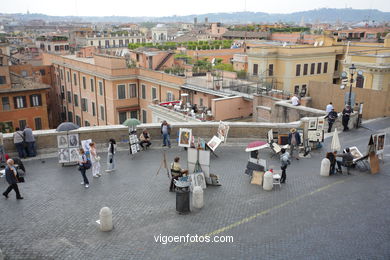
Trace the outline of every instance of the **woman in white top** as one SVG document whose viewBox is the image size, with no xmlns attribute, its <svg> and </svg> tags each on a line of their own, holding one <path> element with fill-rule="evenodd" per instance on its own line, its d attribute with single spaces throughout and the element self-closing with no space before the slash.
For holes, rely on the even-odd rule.
<svg viewBox="0 0 390 260">
<path fill-rule="evenodd" d="M 107 168 L 106 172 L 110 172 L 115 170 L 115 156 L 114 156 L 116 152 L 116 141 L 114 139 L 110 139 L 109 142 L 108 148 L 107 163 Z"/>
<path fill-rule="evenodd" d="M 89 144 L 90 148 L 90 155 L 92 166 L 92 171 L 93 177 L 97 178 L 101 176 L 100 171 L 100 158 L 97 154 L 97 152 L 96 148 L 95 143 L 94 144 L 93 142 Z"/>
</svg>

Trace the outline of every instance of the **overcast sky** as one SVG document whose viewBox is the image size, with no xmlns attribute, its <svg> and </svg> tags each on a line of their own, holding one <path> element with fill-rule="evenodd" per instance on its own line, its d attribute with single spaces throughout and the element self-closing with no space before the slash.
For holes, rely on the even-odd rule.
<svg viewBox="0 0 390 260">
<path fill-rule="evenodd" d="M 32 13 L 41 13 L 51 15 L 101 16 L 162 16 L 200 14 L 218 12 L 230 12 L 245 11 L 276 13 L 288 13 L 325 7 L 330 8 L 340 8 L 351 7 L 357 9 L 378 9 L 382 11 L 390 11 L 390 0 L 283 0 L 221 0 L 105 0 L 67 0 L 63 1 L 47 0 L 0 0 L 0 13 L 26 13 L 28 9 Z"/>
</svg>

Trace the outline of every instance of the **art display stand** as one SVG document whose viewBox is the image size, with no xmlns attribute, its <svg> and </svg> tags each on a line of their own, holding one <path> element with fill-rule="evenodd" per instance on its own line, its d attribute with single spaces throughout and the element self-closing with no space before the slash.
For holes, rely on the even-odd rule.
<svg viewBox="0 0 390 260">
<path fill-rule="evenodd" d="M 129 151 L 130 155 L 133 155 L 139 152 L 140 150 L 139 141 L 135 130 L 133 130 L 129 132 Z"/>
<path fill-rule="evenodd" d="M 207 184 L 211 184 L 212 183 L 210 175 L 210 151 L 204 150 L 200 150 L 193 148 L 188 148 L 187 152 L 188 158 L 187 156 L 188 166 L 188 171 L 191 172 L 202 171 L 204 175 Z M 199 164 L 199 168 L 197 170 L 196 165 Z"/>
<path fill-rule="evenodd" d="M 66 132 L 66 134 L 58 135 L 57 137 L 58 155 L 59 163 L 63 166 L 72 166 L 78 164 L 79 158 L 79 134 Z"/>
</svg>

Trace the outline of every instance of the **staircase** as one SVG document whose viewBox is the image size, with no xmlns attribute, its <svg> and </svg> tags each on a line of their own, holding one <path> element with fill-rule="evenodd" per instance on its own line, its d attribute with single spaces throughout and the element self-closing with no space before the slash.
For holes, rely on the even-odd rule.
<svg viewBox="0 0 390 260">
<path fill-rule="evenodd" d="M 173 54 L 174 53 L 168 53 L 166 57 L 158 64 L 155 70 L 160 70 L 162 66 L 166 63 Z"/>
</svg>

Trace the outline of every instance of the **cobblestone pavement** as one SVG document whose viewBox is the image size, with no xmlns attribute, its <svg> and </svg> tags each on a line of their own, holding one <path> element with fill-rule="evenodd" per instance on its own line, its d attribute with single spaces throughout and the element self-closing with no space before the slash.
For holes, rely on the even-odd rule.
<svg viewBox="0 0 390 260">
<path fill-rule="evenodd" d="M 93 179 L 89 170 L 90 188 L 86 189 L 80 185 L 81 177 L 76 167 L 60 167 L 55 159 L 26 161 L 27 174 L 26 183 L 19 185 L 25 200 L 17 201 L 12 192 L 9 199 L 0 198 L 0 247 L 7 259 L 224 259 L 390 259 L 390 176 L 389 135 L 380 174 L 372 175 L 354 170 L 352 176 L 340 175 L 326 178 L 319 175 L 320 162 L 332 139 L 326 139 L 325 146 L 321 151 L 314 151 L 311 159 L 294 160 L 287 172 L 287 184 L 270 192 L 263 191 L 260 187 L 249 184 L 249 179 L 243 173 L 248 157 L 242 146 L 222 146 L 217 150 L 218 158 L 211 156 L 211 172 L 219 175 L 223 186 L 207 188 L 204 193 L 205 205 L 202 210 L 193 210 L 189 215 L 180 215 L 175 212 L 175 194 L 168 192 L 168 179 L 165 172 L 156 175 L 162 156 L 162 150 L 157 147 L 130 158 L 127 152 L 118 153 L 118 170 L 113 173 L 104 173 L 100 179 Z M 383 129 L 389 134 L 390 119 L 384 119 L 366 124 L 369 129 L 363 128 L 340 134 L 342 146 L 357 145 L 362 152 L 366 151 L 369 135 L 372 129 L 378 130 Z M 153 236 L 164 235 L 233 235 L 234 243 L 156 243 Z M 114 231 L 101 233 L 96 223 L 99 211 L 104 206 L 110 207 L 113 212 Z M 173 147 L 166 153 L 170 162 L 177 154 L 182 157 L 182 165 L 186 165 L 186 153 L 178 147 Z M 270 158 L 270 151 L 265 151 L 261 154 L 269 160 L 270 165 L 279 166 L 278 158 Z M 0 185 L 2 191 L 7 187 L 2 177 Z"/>
</svg>

